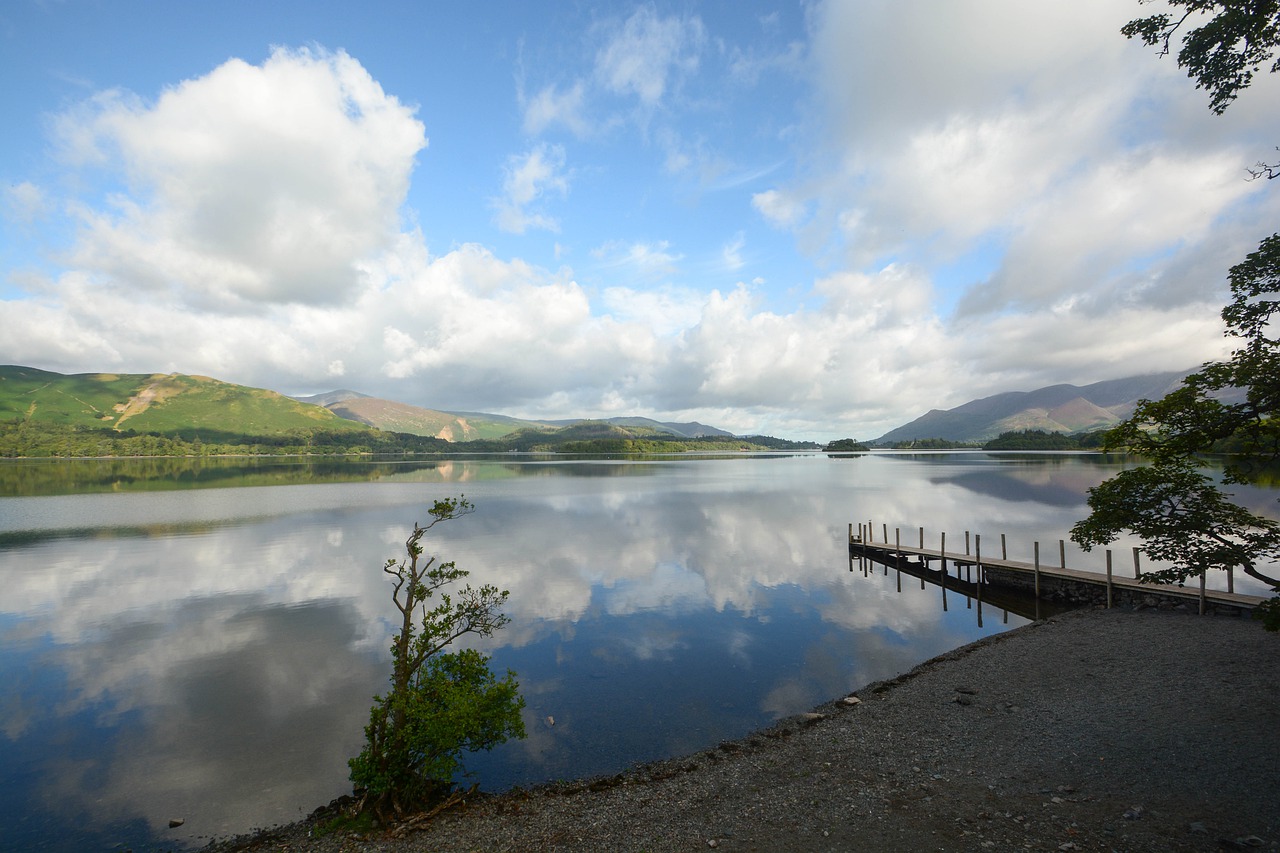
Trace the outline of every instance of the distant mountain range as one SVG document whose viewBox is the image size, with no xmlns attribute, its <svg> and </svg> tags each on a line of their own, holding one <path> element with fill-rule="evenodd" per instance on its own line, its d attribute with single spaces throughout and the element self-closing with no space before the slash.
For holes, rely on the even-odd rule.
<svg viewBox="0 0 1280 853">
<path fill-rule="evenodd" d="M 373 429 L 456 442 L 493 440 L 527 432 L 519 441 L 526 444 L 546 441 L 530 434 L 553 432 L 563 441 L 613 437 L 625 439 L 657 434 L 692 440 L 733 438 L 733 433 L 696 422 L 664 422 L 642 417 L 532 421 L 489 413 L 439 411 L 381 399 L 345 389 L 299 399 L 206 377 L 177 374 L 61 374 L 22 366 L 0 366 L 0 421 L 32 421 L 58 425 L 209 438 L 217 434 L 276 436 L 317 429 L 341 432 Z M 934 410 L 870 442 L 882 446 L 912 440 L 936 438 L 959 442 L 985 442 L 1007 431 L 1038 430 L 1071 434 L 1107 428 L 1131 414 L 1139 399 L 1157 399 L 1174 389 L 1189 370 L 1106 381 L 1082 387 L 1060 384 L 1026 392 L 1009 392 L 979 399 L 946 411 Z"/>
<path fill-rule="evenodd" d="M 438 411 L 382 399 L 349 390 L 337 390 L 319 395 L 295 398 L 272 391 L 227 383 L 210 377 L 179 374 L 132 374 L 92 373 L 68 375 L 24 366 L 0 366 L 0 421 L 27 421 L 66 427 L 192 436 L 230 435 L 275 436 L 316 429 L 359 432 L 372 429 L 430 437 L 455 442 L 498 439 L 520 431 L 555 431 L 564 439 L 581 437 L 566 430 L 581 424 L 608 424 L 617 438 L 654 433 L 684 438 L 733 437 L 730 432 L 698 423 L 669 423 L 641 417 L 536 421 L 486 413 Z M 602 437 L 594 427 L 582 436 Z"/>
<path fill-rule="evenodd" d="M 1081 387 L 1067 384 L 1049 386 L 1028 392 L 1007 392 L 972 401 L 948 410 L 932 410 L 924 415 L 875 439 L 871 444 L 888 445 L 917 439 L 938 438 L 960 442 L 984 442 L 1008 431 L 1038 430 L 1071 434 L 1109 428 L 1130 415 L 1140 399 L 1158 399 L 1176 388 L 1190 371 L 1161 373 L 1100 382 Z"/>
<path fill-rule="evenodd" d="M 687 438 L 734 435 L 726 431 L 695 422 L 684 423 L 662 422 L 642 417 L 618 417 L 606 419 L 566 419 L 533 421 L 488 413 L 439 411 L 372 397 L 349 390 L 337 390 L 318 395 L 293 398 L 299 401 L 325 407 L 338 416 L 384 430 L 436 437 L 453 442 L 502 437 L 520 429 L 554 429 L 573 426 L 588 420 L 625 428 L 641 428 Z"/>
</svg>

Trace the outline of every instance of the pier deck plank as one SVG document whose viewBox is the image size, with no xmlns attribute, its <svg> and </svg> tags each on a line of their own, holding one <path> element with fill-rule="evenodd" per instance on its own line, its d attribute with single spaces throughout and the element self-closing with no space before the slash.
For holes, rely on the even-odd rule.
<svg viewBox="0 0 1280 853">
<path fill-rule="evenodd" d="M 976 566 L 980 564 L 976 555 L 948 551 L 944 554 L 939 550 L 891 543 L 863 542 L 856 537 L 850 537 L 850 545 L 872 550 L 890 556 L 896 554 L 918 558 L 926 562 L 944 559 L 958 565 Z M 1169 584 L 1143 583 L 1135 578 L 1123 576 L 1113 572 L 1111 580 L 1112 587 L 1145 592 L 1149 592 L 1199 601 L 1201 594 L 1198 585 L 1194 588 Z M 1039 570 L 1042 577 L 1057 578 L 1102 586 L 1106 586 L 1108 579 L 1105 573 L 1069 568 L 1041 563 Z M 1211 589 L 1205 589 L 1205 601 L 1242 607 L 1255 607 L 1266 600 L 1262 597 Z M 1035 563 L 982 556 L 981 566 L 1005 569 L 1031 575 L 1035 573 Z"/>
</svg>

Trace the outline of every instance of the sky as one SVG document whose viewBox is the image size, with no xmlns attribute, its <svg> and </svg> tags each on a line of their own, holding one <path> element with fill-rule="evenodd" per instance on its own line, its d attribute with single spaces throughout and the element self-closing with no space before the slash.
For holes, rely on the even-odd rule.
<svg viewBox="0 0 1280 853">
<path fill-rule="evenodd" d="M 68 373 L 189 373 L 301 396 L 343 388 L 429 408 L 540 418 L 643 416 L 798 439 L 874 438 L 927 412 L 997 393 L 1192 368 L 1231 350 L 1218 313 L 1227 299 L 1226 271 L 1276 229 L 1280 195 L 1246 173 L 1280 142 L 1280 84 L 1265 73 L 1220 117 L 1173 60 L 1118 33 L 1127 20 L 1159 10 L 1132 0 L 814 0 L 810 2 L 259 2 L 179 3 L 133 0 L 8 0 L 0 19 L 0 362 Z"/>
</svg>

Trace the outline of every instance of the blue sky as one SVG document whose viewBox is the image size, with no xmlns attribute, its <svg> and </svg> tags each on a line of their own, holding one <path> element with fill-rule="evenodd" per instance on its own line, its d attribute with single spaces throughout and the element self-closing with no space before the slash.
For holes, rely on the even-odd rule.
<svg viewBox="0 0 1280 853">
<path fill-rule="evenodd" d="M 994 393 L 1192 367 L 1226 351 L 1219 319 L 1227 269 L 1275 229 L 1277 195 L 1244 174 L 1280 140 L 1280 89 L 1267 76 L 1219 118 L 1172 61 L 1119 35 L 1123 22 L 1154 7 L 1121 0 L 762 3 L 170 3 L 14 1 L 0 8 L 0 361 L 66 372 L 185 372 L 304 395 L 343 387 L 423 406 L 537 417 L 644 415 L 799 438 L 874 437 L 923 413 Z"/>
</svg>

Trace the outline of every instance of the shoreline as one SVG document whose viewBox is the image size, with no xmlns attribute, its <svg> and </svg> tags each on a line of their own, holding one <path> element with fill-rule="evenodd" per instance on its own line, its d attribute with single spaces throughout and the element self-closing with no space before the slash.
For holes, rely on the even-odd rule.
<svg viewBox="0 0 1280 853">
<path fill-rule="evenodd" d="M 1071 612 L 976 641 L 922 663 L 904 674 L 856 689 L 857 704 L 839 698 L 740 739 L 692 754 L 638 766 L 617 775 L 474 796 L 399 840 L 377 830 L 366 837 L 315 832 L 326 811 L 263 833 L 210 844 L 209 851 L 558 851 L 723 849 L 763 851 L 840 850 L 1160 850 L 1280 849 L 1280 638 L 1252 619 L 1171 612 L 1093 609 Z"/>
</svg>

